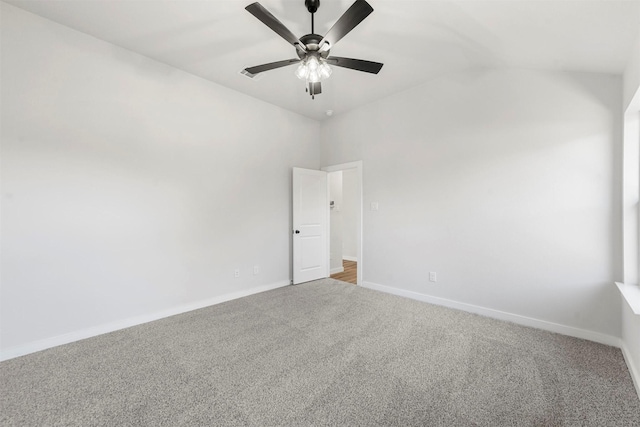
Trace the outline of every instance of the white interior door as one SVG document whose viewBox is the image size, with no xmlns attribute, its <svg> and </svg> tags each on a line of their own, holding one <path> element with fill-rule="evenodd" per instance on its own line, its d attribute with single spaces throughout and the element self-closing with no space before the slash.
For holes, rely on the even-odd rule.
<svg viewBox="0 0 640 427">
<path fill-rule="evenodd" d="M 328 193 L 328 183 L 327 172 L 323 171 L 293 168 L 293 283 L 296 284 L 327 277 L 329 276 L 328 215 L 329 210 Z"/>
</svg>

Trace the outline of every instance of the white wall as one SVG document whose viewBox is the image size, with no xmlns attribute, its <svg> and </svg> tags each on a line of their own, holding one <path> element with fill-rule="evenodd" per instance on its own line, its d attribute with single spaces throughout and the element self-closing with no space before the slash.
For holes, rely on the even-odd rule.
<svg viewBox="0 0 640 427">
<path fill-rule="evenodd" d="M 607 336 L 621 336 L 619 297 L 613 283 L 621 274 L 620 178 L 615 170 L 620 169 L 621 80 L 619 76 L 515 70 L 473 70 L 450 75 L 386 99 L 334 117 L 322 124 L 322 165 L 364 160 L 364 281 L 518 315 Z M 429 270 L 438 273 L 438 283 L 428 281 Z M 379 202 L 379 211 L 367 210 L 371 202 Z"/>
<path fill-rule="evenodd" d="M 638 201 L 640 182 L 639 166 L 640 160 L 638 156 L 640 148 L 640 34 L 630 54 L 623 77 L 624 142 L 623 161 L 623 176 L 624 184 L 622 188 L 623 194 L 624 246 L 624 283 L 638 285 L 638 281 L 640 260 L 638 258 L 639 251 L 638 244 L 640 240 L 640 216 L 638 212 Z"/>
<path fill-rule="evenodd" d="M 631 53 L 623 78 L 623 108 L 625 109 L 624 174 L 625 181 L 623 189 L 624 205 L 624 279 L 627 285 L 638 285 L 638 268 L 640 264 L 638 247 L 640 227 L 640 216 L 638 212 L 638 190 L 640 182 L 632 182 L 639 179 L 638 170 L 640 159 L 638 155 L 640 143 L 640 35 Z M 626 351 L 627 362 L 634 379 L 639 394 L 640 396 L 640 315 L 633 312 L 624 297 L 620 299 L 622 307 L 622 338 Z M 635 305 L 640 303 L 637 299 L 638 293 L 627 295 L 627 298 L 636 297 Z"/>
<path fill-rule="evenodd" d="M 2 226 L 1 343 L 4 354 L 52 338 L 159 312 L 265 286 L 288 284 L 290 278 L 291 166 L 319 168 L 318 123 L 222 87 L 2 3 L 2 111 Z M 253 276 L 252 265 L 260 265 L 260 274 Z M 234 268 L 241 269 L 241 278 L 234 278 Z"/>
<path fill-rule="evenodd" d="M 628 108 L 636 94 L 640 85 L 640 34 L 639 34 L 629 55 L 629 59 L 625 68 L 623 82 L 623 107 L 625 111 Z"/>
<path fill-rule="evenodd" d="M 623 196 L 623 258 L 624 272 L 622 280 L 627 284 L 639 285 L 639 255 L 638 244 L 640 240 L 640 217 L 639 213 L 640 175 L 640 107 L 631 105 L 624 116 L 624 127 L 623 131 L 624 137 L 622 158 L 623 164 L 622 172 L 623 178 L 622 192 Z M 637 97 L 640 102 L 640 90 Z"/>
<path fill-rule="evenodd" d="M 2 177 L 1 344 L 3 351 L 74 332 L 290 280 L 290 166 L 319 168 L 319 124 L 11 7 L 2 3 L 1 66 Z M 322 165 L 365 160 L 364 205 L 380 202 L 379 212 L 364 211 L 365 280 L 613 335 L 621 334 L 619 300 L 610 283 L 620 275 L 620 211 L 616 177 L 621 91 L 625 100 L 640 80 L 640 62 L 636 55 L 622 89 L 619 78 L 594 74 L 546 73 L 521 70 L 471 71 L 453 75 L 323 122 Z M 427 271 L 438 271 L 438 284 L 427 284 Z M 628 320 L 624 330 L 637 335 L 638 322 Z M 260 265 L 260 275 L 250 274 L 254 264 Z M 233 279 L 233 269 L 241 268 L 241 278 Z"/>
<path fill-rule="evenodd" d="M 334 207 L 330 209 L 330 266 L 331 274 L 342 272 L 343 270 L 342 256 L 343 252 L 343 212 L 343 175 L 342 171 L 328 173 L 329 186 L 330 196 L 329 194 L 330 201 L 334 201 Z"/>
<path fill-rule="evenodd" d="M 640 398 L 640 314 L 635 314 L 627 302 L 622 300 L 622 338 L 625 349 L 625 357 L 638 392 Z"/>
<path fill-rule="evenodd" d="M 342 244 L 343 252 L 343 258 L 354 261 L 353 260 L 357 259 L 358 233 L 359 198 L 358 191 L 358 173 L 357 169 L 348 169 L 343 171 L 343 202 L 342 206 L 343 224 L 343 240 Z"/>
</svg>

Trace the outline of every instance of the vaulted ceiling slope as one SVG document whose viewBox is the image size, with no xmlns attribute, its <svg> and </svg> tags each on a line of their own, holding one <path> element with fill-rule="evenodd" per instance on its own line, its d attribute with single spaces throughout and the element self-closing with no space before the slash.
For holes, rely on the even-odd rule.
<svg viewBox="0 0 640 427">
<path fill-rule="evenodd" d="M 600 0 L 596 1 L 484 0 L 462 1 L 368 0 L 375 11 L 331 50 L 332 55 L 367 59 L 385 64 L 380 74 L 375 75 L 334 67 L 333 74 L 323 85 L 323 93 L 314 100 L 304 93 L 305 84 L 294 76 L 295 65 L 261 74 L 253 80 L 238 73 L 245 67 L 296 57 L 294 48 L 243 9 L 253 0 L 191 0 L 187 1 L 167 0 L 5 0 L 11 4 L 77 30 L 262 100 L 321 121 L 329 109 L 339 113 L 419 85 L 443 75 L 472 67 L 520 67 L 537 69 L 597 72 L 621 74 L 640 28 L 640 1 Z M 259 0 L 262 4 L 295 34 L 301 36 L 310 32 L 310 16 L 301 0 Z M 324 34 L 351 4 L 353 0 L 323 0 L 315 17 L 316 33 Z"/>
</svg>

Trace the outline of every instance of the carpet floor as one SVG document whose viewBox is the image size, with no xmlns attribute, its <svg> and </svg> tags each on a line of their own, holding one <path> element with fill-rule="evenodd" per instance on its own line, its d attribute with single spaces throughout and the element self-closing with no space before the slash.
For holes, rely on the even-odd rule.
<svg viewBox="0 0 640 427">
<path fill-rule="evenodd" d="M 0 426 L 197 426 L 377 426 L 640 426 L 640 402 L 619 349 L 373 291 L 330 279 L 289 286 L 28 355 L 0 363 Z"/>
</svg>

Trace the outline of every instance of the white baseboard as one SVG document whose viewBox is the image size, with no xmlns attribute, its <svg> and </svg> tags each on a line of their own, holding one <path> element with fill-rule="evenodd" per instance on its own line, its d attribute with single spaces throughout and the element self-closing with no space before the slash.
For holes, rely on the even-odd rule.
<svg viewBox="0 0 640 427">
<path fill-rule="evenodd" d="M 245 290 L 231 293 L 205 300 L 179 306 L 158 312 L 152 313 L 112 322 L 106 324 L 80 330 L 61 335 L 40 340 L 27 344 L 0 350 L 0 361 L 6 360 L 43 350 L 65 344 L 138 325 L 199 309 L 255 294 L 271 290 L 290 285 L 290 281 L 288 280 L 266 285 L 260 286 Z"/>
<path fill-rule="evenodd" d="M 634 384 L 637 393 L 640 400 L 640 371 L 634 362 L 631 353 L 624 342 L 623 340 L 620 347 Z"/>
<path fill-rule="evenodd" d="M 342 258 L 347 261 L 357 262 L 358 260 L 356 256 L 353 256 L 343 255 Z"/>
<path fill-rule="evenodd" d="M 364 281 L 362 284 L 363 287 L 400 296 L 433 304 L 473 313 L 500 320 L 508 321 L 514 323 L 578 338 L 584 339 L 611 346 L 622 348 L 622 339 L 618 337 L 565 325 L 560 324 L 501 311 L 433 296 Z"/>
<path fill-rule="evenodd" d="M 342 267 L 338 267 L 330 270 L 330 275 L 336 274 L 344 272 L 344 268 Z"/>
</svg>

